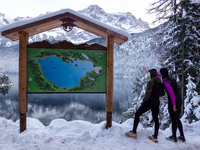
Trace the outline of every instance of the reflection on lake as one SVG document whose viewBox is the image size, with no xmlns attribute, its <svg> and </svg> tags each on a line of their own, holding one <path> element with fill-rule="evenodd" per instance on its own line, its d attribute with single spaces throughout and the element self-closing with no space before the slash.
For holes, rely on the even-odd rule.
<svg viewBox="0 0 200 150">
<path fill-rule="evenodd" d="M 27 116 L 39 119 L 44 125 L 48 125 L 53 119 L 62 118 L 68 121 L 75 120 L 83 120 L 91 122 L 96 123 L 106 120 L 105 101 L 106 94 L 28 94 L 28 109 Z M 125 110 L 131 106 L 134 96 L 132 93 L 133 79 L 121 77 L 114 77 L 114 91 L 113 114 L 113 121 L 119 122 L 125 120 L 121 114 L 121 112 Z M 18 108 L 18 74 L 8 74 L 10 81 L 14 83 L 14 85 L 4 90 L 0 90 L 0 117 L 4 117 L 11 120 L 15 121 L 19 119 Z"/>
</svg>

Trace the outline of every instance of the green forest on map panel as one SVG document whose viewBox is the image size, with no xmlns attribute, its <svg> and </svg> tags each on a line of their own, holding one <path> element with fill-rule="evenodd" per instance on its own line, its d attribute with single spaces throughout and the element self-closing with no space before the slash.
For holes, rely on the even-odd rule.
<svg viewBox="0 0 200 150">
<path fill-rule="evenodd" d="M 106 65 L 107 57 L 106 50 L 90 50 L 58 49 L 36 48 L 28 48 L 27 67 L 27 93 L 82 93 L 86 92 L 87 93 L 106 93 Z"/>
</svg>

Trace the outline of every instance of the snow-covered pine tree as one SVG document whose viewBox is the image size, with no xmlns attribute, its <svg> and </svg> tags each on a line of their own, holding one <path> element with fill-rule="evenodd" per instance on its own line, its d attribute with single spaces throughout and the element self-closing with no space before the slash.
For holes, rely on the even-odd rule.
<svg viewBox="0 0 200 150">
<path fill-rule="evenodd" d="M 183 9 L 183 14 L 182 18 L 185 18 L 185 25 L 186 27 L 184 40 L 183 40 L 185 48 L 185 58 L 183 63 L 185 64 L 185 68 L 184 72 L 186 75 L 190 74 L 193 78 L 194 76 L 193 82 L 196 83 L 200 83 L 200 75 L 199 77 L 200 71 L 200 3 L 196 2 L 193 2 L 193 0 L 182 0 L 181 5 Z M 200 84 L 196 84 L 196 90 L 200 95 Z"/>
<path fill-rule="evenodd" d="M 169 18 L 174 20 L 176 19 L 176 15 L 175 15 L 177 12 L 179 8 L 177 3 L 181 0 L 155 0 L 155 1 L 151 3 L 149 10 L 148 8 L 148 13 L 151 14 L 155 14 L 156 16 L 156 20 L 152 23 L 159 22 L 165 22 L 169 20 Z"/>
<path fill-rule="evenodd" d="M 139 107 L 140 106 L 145 94 L 146 84 L 150 78 L 146 72 L 144 75 L 144 70 L 139 70 L 139 72 L 138 72 L 140 76 L 135 78 L 135 82 L 134 80 L 133 85 L 134 85 L 132 93 L 136 94 L 136 96 L 133 101 L 132 106 L 129 107 L 131 108 L 126 109 L 128 110 L 124 112 L 121 114 L 127 118 L 134 118 L 134 115 L 136 111 Z"/>
<path fill-rule="evenodd" d="M 164 17 L 166 18 L 170 18 L 168 22 L 164 23 L 168 26 L 164 26 L 168 30 L 164 30 L 165 32 L 161 35 L 164 35 L 162 44 L 157 48 L 157 52 L 161 52 L 160 60 L 164 61 L 164 66 L 168 68 L 170 73 L 177 79 L 179 86 L 182 90 L 182 95 L 184 98 L 187 89 L 186 85 L 188 84 L 188 80 L 185 79 L 188 78 L 188 72 L 194 79 L 193 83 L 197 83 L 196 87 L 196 91 L 200 94 L 200 80 L 200 75 L 199 77 L 200 71 L 200 20 L 199 22 L 200 14 L 200 3 L 196 2 L 192 0 L 180 0 L 176 5 L 176 13 Z M 187 108 L 191 105 L 192 101 L 187 101 Z M 196 110 L 200 109 L 200 106 L 196 106 Z M 164 2 L 165 1 L 159 0 L 159 2 Z M 196 111 L 197 114 L 200 111 Z M 156 12 L 160 13 L 159 11 Z M 164 12 L 166 11 L 161 11 Z"/>
<path fill-rule="evenodd" d="M 153 22 L 154 23 L 159 22 L 157 23 L 162 23 L 162 24 L 158 26 L 159 30 L 157 30 L 153 36 L 154 42 L 152 45 L 157 57 L 160 62 L 161 65 L 164 66 L 164 63 L 166 59 L 167 58 L 171 55 L 168 54 L 170 53 L 171 45 L 163 44 L 162 41 L 169 41 L 169 38 L 172 37 L 168 35 L 168 32 L 171 27 L 176 20 L 178 12 L 180 11 L 179 2 L 181 0 L 156 0 L 150 4 L 148 11 L 149 14 L 153 14 L 157 17 L 156 18 Z"/>
<path fill-rule="evenodd" d="M 192 0 L 181 0 L 179 5 L 181 6 L 182 11 L 179 12 L 176 21 L 173 25 L 173 26 L 168 32 L 166 40 L 162 43 L 167 47 L 171 46 L 170 53 L 170 57 L 167 57 L 165 66 L 169 68 L 171 68 L 170 72 L 182 82 L 177 82 L 181 85 L 182 93 L 183 98 L 185 95 L 185 90 L 186 90 L 185 86 L 187 83 L 187 73 L 190 73 L 195 79 L 195 83 L 199 83 L 200 79 L 199 77 L 200 69 L 199 71 L 200 65 L 199 66 L 200 54 L 200 31 L 199 33 L 200 25 L 199 19 L 200 17 L 200 4 L 198 3 L 192 2 Z M 197 90 L 199 93 L 200 88 L 198 84 Z"/>
<path fill-rule="evenodd" d="M 160 98 L 159 116 L 160 127 L 161 129 L 165 129 L 168 128 L 171 122 L 171 121 L 168 110 L 168 96 L 166 92 L 165 96 L 161 97 Z"/>
<path fill-rule="evenodd" d="M 193 121 L 197 121 L 200 120 L 200 96 L 196 91 L 196 84 L 192 81 L 194 81 L 194 78 L 189 75 L 191 74 L 188 74 L 188 79 L 187 77 L 188 84 L 186 85 L 187 89 L 186 92 L 186 96 L 187 96 L 185 100 L 185 112 L 183 117 L 187 122 L 192 123 Z"/>
</svg>

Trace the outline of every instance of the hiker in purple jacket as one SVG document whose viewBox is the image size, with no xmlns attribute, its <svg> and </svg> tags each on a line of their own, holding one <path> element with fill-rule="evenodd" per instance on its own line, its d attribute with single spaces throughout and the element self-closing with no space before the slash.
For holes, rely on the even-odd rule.
<svg viewBox="0 0 200 150">
<path fill-rule="evenodd" d="M 173 76 L 169 75 L 168 76 L 168 72 L 167 68 L 161 68 L 160 70 L 161 76 L 158 73 L 158 77 L 163 77 L 162 78 L 162 81 L 166 90 L 168 94 L 168 108 L 169 114 L 171 118 L 172 124 L 172 134 L 171 136 L 166 138 L 168 140 L 175 142 L 177 142 L 176 132 L 178 127 L 180 133 L 180 137 L 179 135 L 178 140 L 182 141 L 182 142 L 186 141 L 184 136 L 182 124 L 180 120 L 180 116 L 181 110 L 182 100 L 181 95 L 177 86 L 176 80 L 175 80 Z"/>
</svg>

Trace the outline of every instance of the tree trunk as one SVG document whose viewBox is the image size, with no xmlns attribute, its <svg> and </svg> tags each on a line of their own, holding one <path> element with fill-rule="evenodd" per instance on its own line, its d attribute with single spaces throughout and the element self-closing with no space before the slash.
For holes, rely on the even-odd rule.
<svg viewBox="0 0 200 150">
<path fill-rule="evenodd" d="M 173 5 L 174 13 L 175 15 L 177 11 L 176 0 L 173 0 L 173 3 L 174 7 Z M 176 16 L 174 16 L 174 22 L 176 22 Z"/>
<path fill-rule="evenodd" d="M 184 20 L 183 30 L 183 34 L 182 37 L 183 35 L 182 39 L 183 43 L 182 41 L 182 111 L 181 115 L 185 114 L 184 113 L 184 105 L 185 91 L 185 66 L 184 62 L 185 56 L 185 45 L 184 41 L 186 29 L 185 22 Z"/>
<path fill-rule="evenodd" d="M 184 102 L 185 90 L 184 85 L 185 87 L 184 82 L 184 78 L 185 80 L 184 75 L 184 64 L 183 62 L 182 64 L 182 108 L 181 117 L 184 113 Z M 185 47 L 183 42 L 182 46 L 183 45 L 182 57 L 182 61 L 184 62 L 184 61 L 185 56 L 184 58 L 185 53 L 184 55 L 185 51 Z"/>
</svg>

